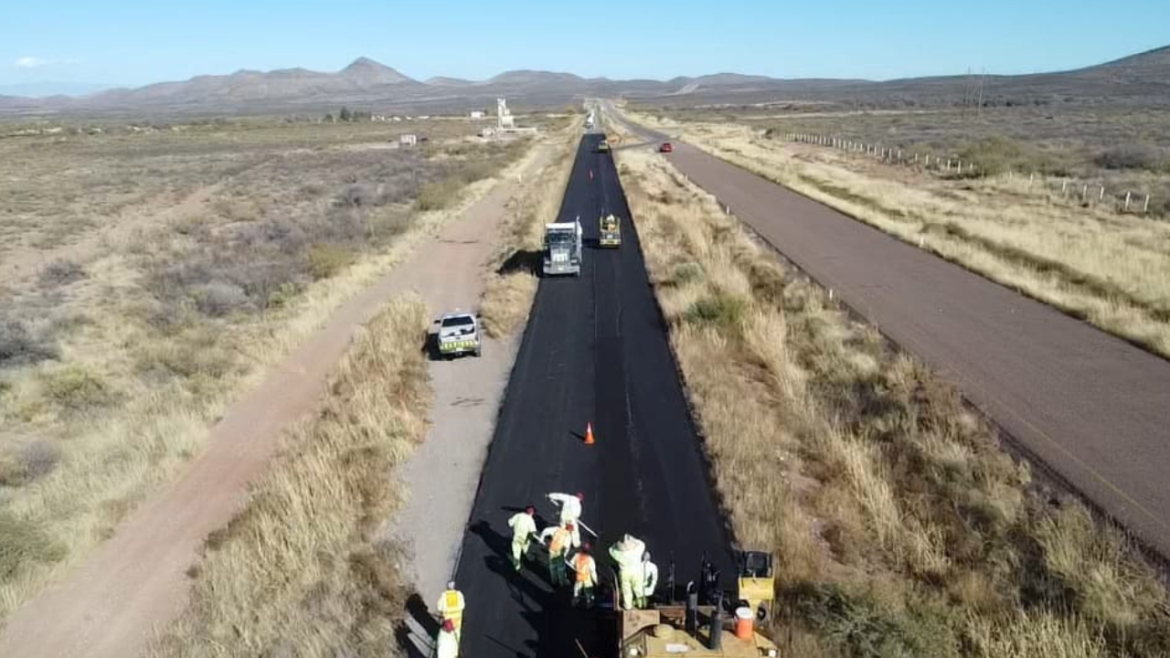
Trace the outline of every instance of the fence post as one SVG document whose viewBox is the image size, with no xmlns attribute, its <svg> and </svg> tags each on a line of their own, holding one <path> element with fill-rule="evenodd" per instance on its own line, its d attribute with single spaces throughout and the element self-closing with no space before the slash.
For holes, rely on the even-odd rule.
<svg viewBox="0 0 1170 658">
<path fill-rule="evenodd" d="M 958 175 L 962 176 L 962 163 L 960 159 L 957 164 L 957 171 Z"/>
<path fill-rule="evenodd" d="M 1150 195 L 1146 194 L 1144 203 L 1143 208 L 1143 214 L 1148 212 L 1149 205 L 1150 199 Z"/>
<path fill-rule="evenodd" d="M 1087 199 L 1087 184 L 1083 184 L 1082 189 L 1082 201 L 1086 201 Z"/>
<path fill-rule="evenodd" d="M 1033 171 L 1029 176 L 1029 180 L 1028 185 L 1029 189 L 1032 185 L 1034 180 L 1035 175 Z"/>
<path fill-rule="evenodd" d="M 1127 191 L 1125 198 L 1123 212 L 1127 212 L 1128 210 L 1131 199 L 1131 193 Z"/>
<path fill-rule="evenodd" d="M 1103 200 L 1105 189 L 1103 185 L 1100 188 L 1099 197 L 1099 201 Z"/>
<path fill-rule="evenodd" d="M 1062 186 L 1061 191 L 1062 195 L 1065 195 L 1067 190 L 1068 181 L 1064 180 L 1063 182 L 1062 180 Z"/>
</svg>

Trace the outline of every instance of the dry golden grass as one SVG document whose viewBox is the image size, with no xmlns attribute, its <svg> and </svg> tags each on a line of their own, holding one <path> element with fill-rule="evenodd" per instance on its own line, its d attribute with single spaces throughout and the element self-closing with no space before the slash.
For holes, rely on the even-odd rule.
<svg viewBox="0 0 1170 658">
<path fill-rule="evenodd" d="M 616 154 L 655 290 L 670 327 L 671 339 L 713 465 L 714 479 L 739 545 L 774 551 L 778 573 L 778 615 L 768 628 L 786 656 L 965 656 L 1162 656 L 1170 652 L 1170 607 L 1157 575 L 1114 528 L 1097 522 L 1075 501 L 1049 505 L 1047 495 L 1030 482 L 1029 469 L 1002 452 L 990 427 L 964 406 L 958 394 L 917 362 L 890 349 L 873 328 L 854 322 L 814 284 L 787 270 L 711 197 L 688 182 L 656 154 L 631 149 Z"/>
<path fill-rule="evenodd" d="M 181 618 L 154 645 L 152 656 L 207 656 L 286 655 L 330 657 L 340 655 L 383 657 L 395 652 L 394 628 L 410 591 L 401 574 L 401 550 L 381 535 L 380 528 L 402 499 L 390 472 L 424 439 L 431 400 L 424 352 L 420 348 L 431 317 L 420 299 L 409 297 L 392 301 L 365 327 L 337 368 L 321 411 L 288 434 L 285 447 L 261 482 L 255 485 L 249 505 L 228 527 L 208 539 L 203 561 L 196 567 L 191 604 Z"/>
<path fill-rule="evenodd" d="M 53 354 L 4 361 L 0 368 L 0 517 L 29 543 L 0 551 L 0 620 L 79 560 L 111 533 L 122 517 L 198 452 L 209 430 L 230 403 L 259 382 L 266 370 L 327 321 L 333 310 L 402 261 L 416 245 L 485 194 L 497 180 L 478 173 L 443 211 L 419 212 L 408 195 L 378 204 L 353 205 L 352 188 L 370 186 L 375 194 L 396 195 L 398 170 L 386 168 L 386 179 L 361 174 L 366 161 L 352 150 L 376 145 L 375 160 L 391 161 L 395 154 L 382 149 L 387 134 L 356 125 L 353 133 L 335 130 L 279 158 L 276 165 L 243 174 L 221 186 L 198 211 L 117 241 L 102 243 L 100 252 L 80 264 L 85 275 L 54 282 L 27 282 L 9 291 L 0 315 L 0 329 L 11 319 L 28 328 L 19 342 L 26 355 L 48 346 Z M 298 226 L 314 226 L 338 217 L 371 230 L 346 243 L 322 233 L 324 244 L 342 244 L 346 250 L 324 278 L 296 274 L 311 271 L 305 262 L 296 262 Z M 489 151 L 461 140 L 428 146 L 423 158 L 444 161 L 441 171 L 458 173 L 489 153 L 500 176 L 513 176 L 533 155 L 520 156 L 531 143 Z M 158 277 L 172 267 L 219 276 L 232 268 L 246 276 L 290 273 L 298 282 L 263 293 L 263 287 L 198 284 L 173 297 Z M 253 132 L 200 135 L 215 148 L 267 148 L 278 141 L 280 128 L 268 127 Z M 239 255 L 255 253 L 228 239 L 243 230 L 289 242 L 289 251 L 275 249 L 262 260 Z M 209 255 L 220 258 L 235 253 L 227 267 L 192 266 Z M 265 233 L 283 217 L 301 224 Z M 170 148 L 166 141 L 142 146 L 148 152 Z"/>
<path fill-rule="evenodd" d="M 481 304 L 481 311 L 485 332 L 494 339 L 510 335 L 527 320 L 537 288 L 543 241 L 543 224 L 555 221 L 574 162 L 575 150 L 580 140 L 580 128 L 584 121 L 577 117 L 561 134 L 559 139 L 552 146 L 551 162 L 525 181 L 523 191 L 510 201 L 501 248 L 491 262 L 493 270 L 488 279 Z"/>
<path fill-rule="evenodd" d="M 1026 190 L 1027 179 L 999 177 L 970 180 L 949 180 L 828 149 L 790 144 L 766 138 L 750 128 L 729 124 L 683 124 L 640 116 L 636 119 L 672 132 L 712 154 L 815 199 L 904 240 L 1044 302 L 1164 356 L 1170 356 L 1170 224 L 1133 215 L 1119 215 L 1103 207 L 1079 207 L 1053 195 Z"/>
</svg>

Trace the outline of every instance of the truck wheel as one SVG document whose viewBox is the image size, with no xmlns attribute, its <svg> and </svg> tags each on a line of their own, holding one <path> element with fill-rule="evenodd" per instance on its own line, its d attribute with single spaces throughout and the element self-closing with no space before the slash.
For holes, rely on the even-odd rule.
<svg viewBox="0 0 1170 658">
<path fill-rule="evenodd" d="M 477 347 L 474 353 L 475 357 L 477 357 L 478 358 L 482 356 L 482 346 L 478 347 Z"/>
</svg>

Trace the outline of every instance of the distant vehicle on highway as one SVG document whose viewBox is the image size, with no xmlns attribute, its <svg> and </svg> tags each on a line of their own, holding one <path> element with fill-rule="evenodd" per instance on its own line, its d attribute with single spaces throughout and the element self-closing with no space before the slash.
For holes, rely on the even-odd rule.
<svg viewBox="0 0 1170 658">
<path fill-rule="evenodd" d="M 660 153 L 671 153 L 673 150 L 672 144 L 669 142 L 665 142 L 660 145 L 659 150 Z"/>
<path fill-rule="evenodd" d="M 480 329 L 477 316 L 471 313 L 456 311 L 444 315 L 435 322 L 439 324 L 436 338 L 440 355 L 446 358 L 452 358 L 458 355 L 473 354 L 477 357 L 481 356 L 482 352 Z"/>
<path fill-rule="evenodd" d="M 609 143 L 607 139 L 601 139 L 597 145 L 596 150 L 597 153 L 607 153 L 610 151 L 610 147 Z"/>
</svg>

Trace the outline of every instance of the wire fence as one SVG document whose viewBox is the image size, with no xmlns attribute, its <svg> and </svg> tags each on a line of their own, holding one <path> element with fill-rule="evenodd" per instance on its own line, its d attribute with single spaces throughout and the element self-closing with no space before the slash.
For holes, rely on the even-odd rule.
<svg viewBox="0 0 1170 658">
<path fill-rule="evenodd" d="M 1043 192 L 1082 206 L 1109 207 L 1119 213 L 1150 215 L 1151 207 L 1160 208 L 1149 193 L 1127 190 L 1111 189 L 1103 182 L 1060 177 L 1050 177 L 1031 172 L 1027 174 L 1011 171 L 992 173 L 978 162 L 965 161 L 959 156 L 915 151 L 892 146 L 817 134 L 785 133 L 782 138 L 791 142 L 826 147 L 873 158 L 887 164 L 911 167 L 956 179 L 1001 177 L 1006 179 L 1019 189 Z"/>
</svg>

